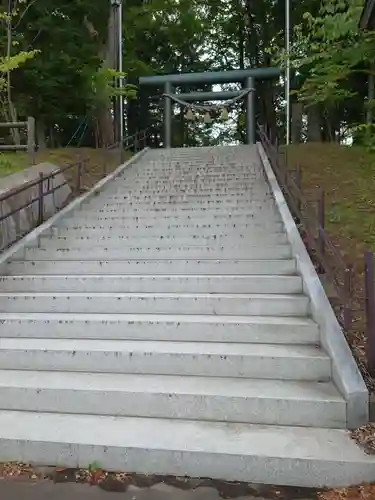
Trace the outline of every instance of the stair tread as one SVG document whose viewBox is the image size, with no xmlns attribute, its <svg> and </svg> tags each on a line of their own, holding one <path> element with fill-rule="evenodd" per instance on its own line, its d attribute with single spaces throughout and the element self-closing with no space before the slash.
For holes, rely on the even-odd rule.
<svg viewBox="0 0 375 500">
<path fill-rule="evenodd" d="M 192 452 L 214 455 L 222 454 L 247 457 L 273 457 L 292 458 L 310 461 L 317 459 L 329 462 L 372 464 L 375 468 L 375 458 L 364 453 L 350 437 L 346 430 L 284 426 L 214 422 L 207 422 L 154 418 L 81 415 L 9 411 L 0 411 L 0 443 L 4 440 L 37 442 L 42 443 L 56 443 L 123 448 L 127 450 L 143 448 L 149 452 L 153 450 Z"/>
<path fill-rule="evenodd" d="M 122 322 L 142 321 L 157 322 L 199 323 L 214 324 L 218 323 L 231 324 L 235 324 L 239 323 L 246 324 L 268 324 L 276 327 L 280 324 L 294 326 L 311 326 L 316 324 L 311 318 L 305 317 L 279 316 L 260 316 L 228 315 L 164 314 L 138 314 L 94 313 L 40 313 L 22 312 L 12 313 L 0 312 L 0 321 L 71 321 L 94 322 L 107 322 L 111 321 Z"/>
<path fill-rule="evenodd" d="M 126 352 L 168 353 L 175 354 L 216 355 L 227 355 L 257 357 L 308 358 L 316 358 L 327 359 L 327 355 L 320 347 L 313 345 L 289 344 L 258 344 L 211 342 L 204 342 L 145 340 L 114 340 L 92 339 L 18 338 L 2 337 L 0 341 L 0 350 L 20 350 L 65 351 Z"/>
<path fill-rule="evenodd" d="M 286 380 L 246 379 L 222 377 L 213 377 L 162 375 L 104 373 L 35 371 L 21 370 L 0 370 L 0 388 L 13 388 L 42 389 L 86 391 L 104 391 L 161 394 L 175 394 L 221 396 L 231 398 L 287 399 L 291 400 L 322 401 L 345 404 L 345 401 L 331 382 L 313 382 Z"/>
<path fill-rule="evenodd" d="M 236 293 L 190 293 L 152 292 L 148 293 L 142 292 L 141 293 L 137 292 L 122 293 L 118 292 L 66 292 L 0 292 L 0 298 L 4 297 L 8 299 L 22 297 L 33 298 L 50 297 L 51 295 L 57 298 L 70 297 L 75 297 L 79 298 L 83 297 L 124 298 L 173 298 L 179 297 L 184 298 L 194 298 L 199 299 L 212 298 L 223 299 L 227 298 L 236 299 L 257 299 L 280 300 L 290 299 L 291 300 L 308 300 L 307 296 L 300 293 L 290 294 L 258 294 L 254 293 L 250 294 Z"/>
</svg>

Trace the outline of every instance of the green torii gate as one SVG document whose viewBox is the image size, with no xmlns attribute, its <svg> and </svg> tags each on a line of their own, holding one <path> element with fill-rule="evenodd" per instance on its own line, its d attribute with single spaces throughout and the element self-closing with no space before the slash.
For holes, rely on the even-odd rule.
<svg viewBox="0 0 375 500">
<path fill-rule="evenodd" d="M 172 101 L 168 94 L 183 101 L 200 101 L 223 100 L 232 99 L 238 97 L 246 90 L 246 119 L 247 143 L 252 145 L 255 141 L 255 106 L 254 79 L 274 78 L 279 77 L 281 73 L 280 68 L 274 67 L 268 68 L 259 68 L 212 72 L 186 73 L 163 75 L 140 77 L 139 82 L 140 85 L 154 86 L 164 86 L 164 148 L 171 148 Z M 240 91 L 206 92 L 195 92 L 174 94 L 173 89 L 180 86 L 203 83 L 217 84 L 224 83 L 238 83 L 236 82 L 245 83 L 245 88 Z"/>
</svg>

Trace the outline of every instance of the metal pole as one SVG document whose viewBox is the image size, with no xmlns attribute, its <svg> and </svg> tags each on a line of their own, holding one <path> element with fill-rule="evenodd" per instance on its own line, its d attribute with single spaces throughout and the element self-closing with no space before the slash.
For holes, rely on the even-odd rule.
<svg viewBox="0 0 375 500">
<path fill-rule="evenodd" d="M 164 148 L 171 148 L 171 128 L 172 122 L 172 103 L 170 97 L 165 97 L 164 100 Z M 168 94 L 172 94 L 172 86 L 170 82 L 166 82 L 164 86 L 164 93 Z"/>
<path fill-rule="evenodd" d="M 255 109 L 254 102 L 255 94 L 253 90 L 247 94 L 246 101 L 246 118 L 247 140 L 247 144 L 255 144 Z M 246 80 L 246 88 L 254 88 L 254 81 L 252 77 L 248 77 Z"/>
<path fill-rule="evenodd" d="M 119 63 L 118 64 L 118 69 L 121 74 L 123 71 L 123 53 L 122 55 L 123 39 L 122 23 L 123 17 L 123 4 L 122 0 L 120 0 L 119 8 L 118 23 L 119 24 L 118 29 L 118 47 L 119 51 L 118 58 Z M 122 94 L 124 84 L 123 78 L 122 74 L 119 78 L 119 88 L 120 92 L 119 99 L 119 110 L 120 118 L 119 116 L 120 124 L 120 142 L 121 152 L 123 147 L 124 131 L 124 98 Z"/>
<path fill-rule="evenodd" d="M 287 59 L 286 63 L 285 82 L 285 89 L 286 111 L 286 144 L 289 145 L 290 141 L 290 0 L 285 0 L 285 30 L 286 52 Z"/>
</svg>

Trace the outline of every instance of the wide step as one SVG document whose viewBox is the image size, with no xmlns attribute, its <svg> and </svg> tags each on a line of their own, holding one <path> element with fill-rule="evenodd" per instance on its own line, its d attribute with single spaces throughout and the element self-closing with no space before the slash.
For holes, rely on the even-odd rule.
<svg viewBox="0 0 375 500">
<path fill-rule="evenodd" d="M 346 423 L 346 403 L 331 383 L 304 382 L 231 378 L 187 377 L 164 375 L 151 375 L 49 372 L 0 370 L 0 409 L 29 411 L 103 415 L 130 416 L 255 423 L 262 423 L 266 425 L 296 425 L 345 428 Z"/>
<path fill-rule="evenodd" d="M 369 482 L 373 481 L 375 461 L 373 457 L 365 455 L 344 430 L 215 422 L 200 422 L 187 420 L 42 413 L 9 411 L 1 411 L 0 416 L 0 461 L 19 461 L 66 467 L 80 467 L 87 468 L 87 464 L 97 462 L 105 469 L 115 471 L 124 470 L 130 473 L 154 474 L 212 478 L 259 483 L 314 487 L 328 486 L 332 487 Z"/>
<path fill-rule="evenodd" d="M 124 314 L 128 313 L 155 314 L 214 314 L 272 316 L 306 316 L 309 312 L 309 300 L 306 295 L 290 294 L 250 294 L 156 293 L 74 293 L 62 292 L 44 293 L 40 292 L 36 293 L 8 292 L 10 293 L 0 293 L 0 312 L 64 312 L 87 313 L 111 313 Z"/>
<path fill-rule="evenodd" d="M 89 259 L 104 260 L 108 259 L 119 260 L 125 257 L 130 258 L 148 258 L 161 259 L 170 258 L 193 259 L 215 258 L 250 259 L 287 259 L 292 257 L 290 245 L 254 246 L 239 245 L 227 246 L 213 246 L 193 245 L 181 247 L 176 244 L 168 246 L 164 245 L 157 246 L 141 245 L 134 243 L 130 246 L 120 244 L 116 246 L 112 247 L 104 245 L 98 245 L 90 248 L 84 244 L 74 247 L 67 243 L 62 243 L 53 241 L 46 244 L 42 248 L 33 247 L 27 248 L 16 257 L 20 260 L 51 260 L 61 258 L 65 260 L 79 260 L 86 256 Z"/>
<path fill-rule="evenodd" d="M 222 342 L 277 344 L 308 344 L 319 345 L 319 332 L 317 324 L 309 318 L 260 316 L 180 315 L 174 315 L 94 314 L 28 313 L 0 313 L 0 337 L 16 337 L 72 339 L 77 338 L 119 340 L 187 341 Z"/>
<path fill-rule="evenodd" d="M 308 345 L 284 345 L 206 342 L 129 341 L 101 340 L 1 338 L 0 347 L 0 369 L 40 370 L 117 373 L 179 375 L 186 375 L 215 377 L 219 374 L 224 377 L 236 377 L 266 379 L 274 379 L 277 373 L 278 380 L 329 381 L 331 373 L 330 359 L 320 348 Z"/>
<path fill-rule="evenodd" d="M 108 274 L 112 275 L 125 274 L 179 275 L 183 274 L 226 275 L 249 275 L 253 274 L 260 275 L 288 275 L 297 273 L 295 259 L 260 260 L 202 259 L 198 260 L 174 259 L 136 259 L 126 260 L 122 259 L 116 260 L 64 260 L 52 260 L 12 261 L 7 267 L 7 273 L 20 275 L 29 274 L 36 274 L 41 275 L 46 274 L 67 275 Z"/>
<path fill-rule="evenodd" d="M 266 293 L 270 290 L 277 294 L 288 293 L 286 294 L 302 293 L 302 280 L 300 276 L 238 275 L 240 276 L 204 275 L 100 275 L 95 276 L 85 275 L 70 276 L 48 275 L 43 276 L 33 275 L 25 275 L 21 276 L 6 276 L 0 277 L 0 288 L 2 292 L 75 292 L 98 293 L 102 292 L 119 293 L 156 293 L 160 292 L 175 293 Z"/>
</svg>

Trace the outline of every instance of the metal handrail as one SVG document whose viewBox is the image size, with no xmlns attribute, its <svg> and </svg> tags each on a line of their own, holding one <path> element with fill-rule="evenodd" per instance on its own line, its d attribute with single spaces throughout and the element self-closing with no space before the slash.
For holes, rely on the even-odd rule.
<svg viewBox="0 0 375 500">
<path fill-rule="evenodd" d="M 0 252 L 4 250 L 24 236 L 35 227 L 42 224 L 45 219 L 44 201 L 46 196 L 51 195 L 64 186 L 71 183 L 67 180 L 51 187 L 52 179 L 61 174 L 65 173 L 70 170 L 74 170 L 74 182 L 73 195 L 78 196 L 82 191 L 82 177 L 85 172 L 85 167 L 89 159 L 78 157 L 76 162 L 68 164 L 56 169 L 52 172 L 47 174 L 40 172 L 37 179 L 26 182 L 21 186 L 12 189 L 0 196 L 0 204 L 8 201 L 13 198 L 15 198 L 26 191 L 33 188 L 38 188 L 38 194 L 19 205 L 17 203 L 17 208 L 11 209 L 4 214 L 0 216 L 0 224 L 10 217 L 34 204 L 38 204 L 36 221 L 32 228 L 28 231 L 22 232 L 22 234 L 17 234 L 15 240 L 9 241 L 7 245 L 0 248 Z M 133 147 L 137 151 L 139 146 L 145 147 L 150 133 L 149 129 L 145 129 L 125 138 L 126 145 L 123 149 L 124 151 Z M 107 175 L 105 162 L 103 162 L 103 169 L 100 175 L 103 177 Z M 116 148 L 115 144 L 106 149 Z"/>
<path fill-rule="evenodd" d="M 339 299 L 343 314 L 338 318 L 343 327 L 347 330 L 351 329 L 352 315 L 351 308 L 353 300 L 351 287 L 353 268 L 350 264 L 346 263 L 341 253 L 331 240 L 325 228 L 324 197 L 324 192 L 320 191 L 318 202 L 318 211 L 312 205 L 304 196 L 300 182 L 301 175 L 293 176 L 291 171 L 279 161 L 279 154 L 277 144 L 273 144 L 270 138 L 262 127 L 258 127 L 258 133 L 263 146 L 293 215 L 299 222 L 299 227 L 304 233 L 308 249 L 320 271 L 324 273 L 333 287 Z"/>
<path fill-rule="evenodd" d="M 339 308 L 337 304 L 333 305 L 339 320 L 345 331 L 349 332 L 353 326 L 354 313 L 358 313 L 365 321 L 367 371 L 367 375 L 375 377 L 375 268 L 373 251 L 366 251 L 364 258 L 364 279 L 363 286 L 364 294 L 361 298 L 356 295 L 353 284 L 354 280 L 354 269 L 352 265 L 346 262 L 342 254 L 332 241 L 325 228 L 324 192 L 320 190 L 318 202 L 318 210 L 314 211 L 312 205 L 304 197 L 301 185 L 301 173 L 300 169 L 295 170 L 297 175 L 293 176 L 291 170 L 280 162 L 277 141 L 273 143 L 265 128 L 258 126 L 258 134 L 291 211 L 295 218 L 299 221 L 298 227 L 305 232 L 306 239 L 305 243 L 310 254 L 314 251 L 313 259 L 320 269 L 324 272 L 337 295 L 339 302 Z"/>
</svg>

